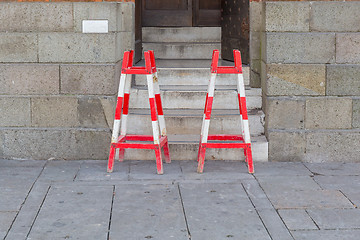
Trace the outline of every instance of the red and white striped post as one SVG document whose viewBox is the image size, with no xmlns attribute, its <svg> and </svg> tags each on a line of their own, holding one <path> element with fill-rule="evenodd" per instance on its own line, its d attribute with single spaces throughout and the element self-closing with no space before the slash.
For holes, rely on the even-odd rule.
<svg viewBox="0 0 360 240">
<path fill-rule="evenodd" d="M 168 140 L 166 134 L 165 122 L 161 102 L 160 90 L 157 81 L 155 84 L 154 81 L 157 77 L 154 53 L 151 51 L 144 52 L 145 63 L 145 67 L 133 67 L 133 51 L 126 51 L 124 55 L 120 80 L 118 98 L 115 115 L 114 125 L 110 150 L 108 165 L 108 172 L 112 172 L 115 154 L 115 150 L 119 148 L 119 160 L 122 161 L 124 157 L 124 152 L 126 148 L 147 149 L 154 149 L 155 151 L 157 171 L 158 174 L 163 174 L 163 170 L 161 152 L 161 148 L 164 147 L 165 162 L 170 163 L 170 158 L 168 144 Z M 139 74 L 146 75 L 147 79 L 149 99 L 152 123 L 153 135 L 127 135 L 126 133 L 130 94 L 131 74 Z M 153 141 L 153 144 L 139 143 L 130 143 L 126 141 Z M 158 118 L 162 117 L 162 122 L 160 122 L 160 126 L 164 134 L 159 135 L 159 127 Z M 159 117 L 155 107 L 155 106 L 157 106 Z M 120 120 L 121 122 L 121 132 L 120 129 Z"/>
<path fill-rule="evenodd" d="M 203 121 L 202 125 L 199 148 L 198 155 L 198 167 L 197 171 L 201 173 L 203 172 L 206 150 L 208 148 L 244 148 L 245 159 L 248 165 L 249 174 L 254 172 L 252 157 L 250 134 L 247 111 L 246 103 L 245 90 L 242 70 L 241 55 L 239 50 L 233 50 L 234 54 L 235 66 L 218 66 L 219 54 L 219 50 L 214 50 L 212 55 L 211 74 L 206 97 Z M 208 134 L 210 122 L 215 85 L 215 82 L 217 74 L 237 74 L 237 85 L 239 108 L 240 113 L 241 133 L 240 135 L 210 135 Z M 230 142 L 223 142 L 209 143 L 208 140 L 225 141 L 232 141 Z"/>
</svg>

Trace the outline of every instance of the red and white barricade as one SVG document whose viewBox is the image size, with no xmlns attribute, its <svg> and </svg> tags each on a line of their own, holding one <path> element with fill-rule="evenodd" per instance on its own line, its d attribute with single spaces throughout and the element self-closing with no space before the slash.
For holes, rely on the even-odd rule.
<svg viewBox="0 0 360 240">
<path fill-rule="evenodd" d="M 153 51 L 147 51 L 144 53 L 145 63 L 145 67 L 134 67 L 133 62 L 134 50 L 124 52 L 120 81 L 113 130 L 107 171 L 112 173 L 116 149 L 119 149 L 119 160 L 122 161 L 124 157 L 125 149 L 127 148 L 140 149 L 154 149 L 155 151 L 157 172 L 159 174 L 163 174 L 163 169 L 161 151 L 162 147 L 164 150 L 165 160 L 168 164 L 171 162 L 170 158 L 167 135 L 160 94 L 160 90 L 158 80 L 154 54 Z M 152 123 L 153 135 L 128 135 L 126 134 L 131 82 L 131 74 L 137 74 L 146 75 L 147 79 L 148 90 Z M 137 143 L 142 141 L 152 142 L 154 143 Z M 160 134 L 159 131 L 159 124 L 160 126 Z"/>
<path fill-rule="evenodd" d="M 212 55 L 211 74 L 207 92 L 200 140 L 198 154 L 198 167 L 197 171 L 201 173 L 203 172 L 206 149 L 209 148 L 244 148 L 245 160 L 248 165 L 248 169 L 249 173 L 253 173 L 254 171 L 252 156 L 250 133 L 246 103 L 244 82 L 243 77 L 241 57 L 240 51 L 234 49 L 234 56 L 235 66 L 218 66 L 219 54 L 219 50 L 214 50 Z M 241 130 L 242 134 L 236 135 L 208 135 L 215 87 L 215 82 L 217 74 L 232 74 L 236 75 L 237 79 L 238 103 L 239 103 L 240 119 Z M 217 142 L 210 142 L 215 141 Z"/>
</svg>

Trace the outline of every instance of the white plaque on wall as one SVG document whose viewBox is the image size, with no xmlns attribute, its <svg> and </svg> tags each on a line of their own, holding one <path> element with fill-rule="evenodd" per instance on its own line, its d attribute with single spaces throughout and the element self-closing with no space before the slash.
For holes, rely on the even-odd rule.
<svg viewBox="0 0 360 240">
<path fill-rule="evenodd" d="M 82 23 L 82 32 L 85 33 L 108 33 L 108 20 L 83 20 Z"/>
</svg>

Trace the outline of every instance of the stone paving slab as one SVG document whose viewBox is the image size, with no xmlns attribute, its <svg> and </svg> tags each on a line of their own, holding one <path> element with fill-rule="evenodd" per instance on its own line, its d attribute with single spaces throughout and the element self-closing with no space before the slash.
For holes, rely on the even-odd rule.
<svg viewBox="0 0 360 240">
<path fill-rule="evenodd" d="M 163 161 L 163 166 L 164 174 L 162 175 L 157 175 L 156 172 L 156 164 L 155 160 L 153 161 L 130 161 L 130 180 L 144 180 L 148 179 L 159 180 L 171 180 L 180 179 L 182 178 L 182 174 L 179 161 L 173 161 L 172 163 L 168 164 L 164 162 Z"/>
<path fill-rule="evenodd" d="M 262 221 L 270 235 L 271 235 L 272 239 L 291 240 L 292 240 L 291 234 L 282 221 L 276 211 L 277 210 L 271 209 L 259 209 L 258 213 Z"/>
<path fill-rule="evenodd" d="M 317 175 L 338 176 L 355 175 L 359 176 L 360 174 L 360 164 L 356 163 L 304 163 L 307 168 L 311 171 Z"/>
<path fill-rule="evenodd" d="M 325 189 L 342 190 L 359 190 L 360 184 L 360 176 L 340 176 L 342 177 L 334 176 L 315 176 L 314 179 L 321 187 Z"/>
<path fill-rule="evenodd" d="M 110 230 L 110 239 L 156 239 L 160 240 L 167 239 L 179 239 L 188 240 L 188 233 L 179 193 L 178 185 L 153 185 L 137 184 L 135 185 L 117 185 L 114 200 Z"/>
<path fill-rule="evenodd" d="M 287 175 L 312 175 L 312 173 L 305 167 L 303 163 L 297 162 L 276 162 L 256 163 L 255 161 L 255 171 L 254 175 L 257 176 L 261 176 L 266 175 L 273 176 L 282 175 L 280 176 Z"/>
<path fill-rule="evenodd" d="M 321 229 L 360 229 L 360 209 L 309 209 L 308 213 Z"/>
<path fill-rule="evenodd" d="M 314 222 L 310 217 L 306 211 L 305 209 L 279 209 L 278 212 L 284 222 L 289 230 L 318 230 L 318 228 Z"/>
<path fill-rule="evenodd" d="M 80 168 L 82 161 L 72 161 L 58 160 L 54 160 L 52 161 L 48 161 L 44 168 L 43 172 L 42 173 L 39 178 L 40 181 L 50 182 L 63 181 L 73 181 L 75 178 Z"/>
<path fill-rule="evenodd" d="M 270 238 L 267 233 L 265 228 L 259 218 L 257 213 L 243 188 L 238 184 L 180 184 L 181 193 L 183 198 L 183 203 L 192 240 L 205 239 L 213 240 L 222 239 L 260 239 L 264 240 Z"/>
<path fill-rule="evenodd" d="M 16 187 L 0 187 L 0 191 L 1 195 L 0 200 L 0 211 L 19 211 L 21 207 L 21 206 L 25 200 L 28 193 L 30 189 L 27 187 L 23 187 L 20 186 Z"/>
<path fill-rule="evenodd" d="M 129 170 L 130 161 L 125 161 L 121 162 L 117 161 L 114 164 L 113 172 L 108 174 L 107 169 L 107 161 L 101 160 L 85 160 L 81 165 L 80 169 L 76 176 L 75 181 L 108 181 L 112 180 L 119 181 L 127 181 L 129 177 L 129 173 L 130 169 Z"/>
<path fill-rule="evenodd" d="M 31 230 L 28 239 L 44 240 L 53 239 L 97 239 L 95 240 L 107 239 L 107 235 L 109 224 L 109 219 L 113 194 L 113 186 L 102 187 L 80 186 L 74 187 L 61 187 L 51 188 L 46 198 Z"/>
<path fill-rule="evenodd" d="M 18 212 L 12 211 L 14 212 L 0 212 L 0 239 L 4 239 L 17 213 Z"/>
<path fill-rule="evenodd" d="M 332 230 L 320 231 L 322 230 L 309 231 L 305 230 L 307 231 L 293 231 L 292 234 L 293 235 L 295 240 L 308 240 L 312 239 L 321 240 L 358 240 L 360 235 L 360 230 Z"/>
</svg>

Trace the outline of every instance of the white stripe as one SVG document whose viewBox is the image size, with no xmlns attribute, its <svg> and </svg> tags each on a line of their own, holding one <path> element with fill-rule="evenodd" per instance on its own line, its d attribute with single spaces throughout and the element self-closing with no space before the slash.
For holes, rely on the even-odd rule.
<svg viewBox="0 0 360 240">
<path fill-rule="evenodd" d="M 201 131 L 201 137 L 203 134 L 205 122 L 205 113 L 203 116 L 202 126 Z"/>
<path fill-rule="evenodd" d="M 241 133 L 244 137 L 244 125 L 242 115 L 240 115 L 240 121 Z"/>
<path fill-rule="evenodd" d="M 210 79 L 208 87 L 208 97 L 212 97 L 214 96 L 215 82 L 216 77 L 216 73 L 212 73 Z"/>
<path fill-rule="evenodd" d="M 118 92 L 118 97 L 123 97 L 124 95 L 124 88 L 127 74 L 121 74 L 119 87 Z"/>
<path fill-rule="evenodd" d="M 155 97 L 154 94 L 154 87 L 153 80 L 153 76 L 152 74 L 148 74 L 147 76 L 146 74 L 147 80 L 148 90 L 149 98 L 153 98 Z"/>
<path fill-rule="evenodd" d="M 245 137 L 245 143 L 251 143 L 250 135 L 249 126 L 248 120 L 243 120 L 244 126 L 244 130 L 245 134 L 244 139 Z"/>
<path fill-rule="evenodd" d="M 207 143 L 208 138 L 208 134 L 209 130 L 210 120 L 205 120 L 204 129 L 203 135 L 202 136 L 201 143 Z"/>
<path fill-rule="evenodd" d="M 131 76 L 129 73 L 126 78 L 125 88 L 124 92 L 126 93 L 130 93 L 131 81 Z"/>
<path fill-rule="evenodd" d="M 119 132 L 120 126 L 120 120 L 114 120 L 114 124 L 113 129 L 112 138 L 111 142 L 113 143 L 117 143 L 118 141 Z"/>
<path fill-rule="evenodd" d="M 156 71 L 154 74 L 154 76 L 157 80 L 158 81 L 154 82 L 154 93 L 156 94 L 160 94 L 160 90 L 159 86 L 158 75 Z"/>
<path fill-rule="evenodd" d="M 237 74 L 238 79 L 237 83 L 238 93 L 240 93 L 240 97 L 245 97 L 245 90 L 244 83 L 243 74 Z"/>
<path fill-rule="evenodd" d="M 125 134 L 126 136 L 127 128 L 127 119 L 128 115 L 122 115 L 121 124 L 121 130 L 120 134 L 124 136 Z"/>
<path fill-rule="evenodd" d="M 161 132 L 159 133 L 163 136 L 166 136 L 167 135 L 166 130 L 165 120 L 164 115 L 158 115 L 158 119 L 160 127 Z"/>
<path fill-rule="evenodd" d="M 154 140 L 154 144 L 159 144 L 159 129 L 158 122 L 156 121 L 152 121 L 153 135 Z"/>
</svg>

